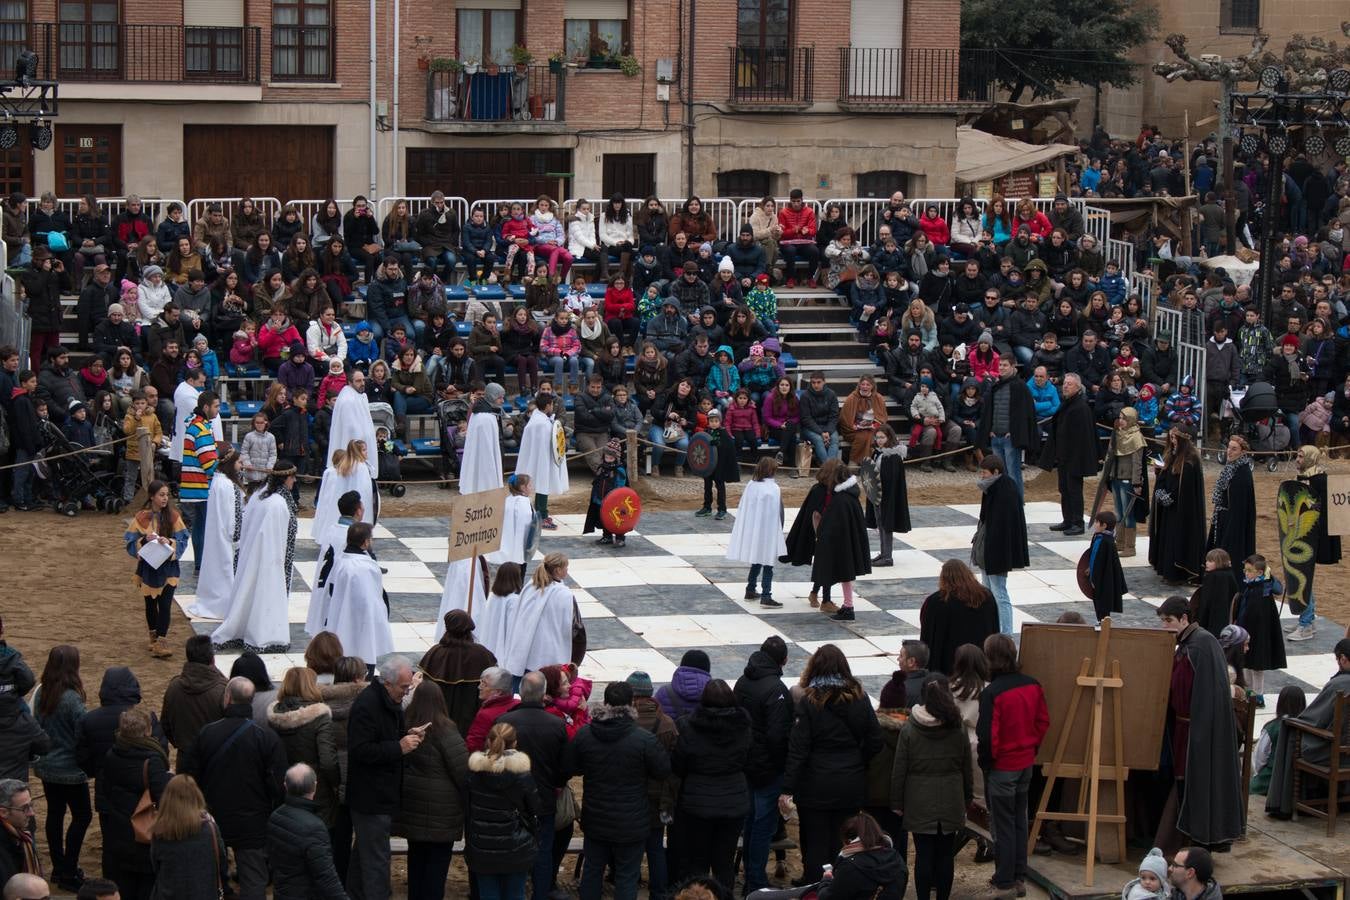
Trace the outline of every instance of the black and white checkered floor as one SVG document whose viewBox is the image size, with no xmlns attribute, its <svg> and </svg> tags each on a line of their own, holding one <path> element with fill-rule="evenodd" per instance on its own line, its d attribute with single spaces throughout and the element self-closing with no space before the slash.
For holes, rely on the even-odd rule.
<svg viewBox="0 0 1350 900">
<path fill-rule="evenodd" d="M 581 672 L 598 683 L 625 678 L 632 670 L 646 670 L 657 683 L 668 681 L 685 650 L 698 647 L 710 654 L 713 676 L 735 680 L 752 650 L 770 634 L 780 634 L 789 644 L 788 678 L 798 676 L 808 654 L 825 642 L 839 645 L 874 699 L 893 670 L 902 639 L 917 637 L 921 602 L 935 587 L 943 560 L 968 557 L 978 505 L 912 507 L 913 531 L 896 537 L 895 567 L 875 571 L 856 583 L 854 622 L 838 623 L 808 607 L 809 569 L 780 566 L 775 569 L 774 596 L 784 607 L 767 610 L 743 598 L 747 568 L 724 560 L 733 520 L 698 519 L 690 512 L 647 512 L 623 549 L 596 546 L 595 535 L 581 536 L 582 515 L 555 515 L 561 528 L 542 537 L 541 552 L 561 551 L 571 558 L 569 578 L 587 626 L 589 649 Z M 385 518 L 375 530 L 376 552 L 386 569 L 396 649 L 416 661 L 431 644 L 446 568 L 446 518 Z M 1067 538 L 1047 527 L 1060 519 L 1058 503 L 1034 502 L 1026 505 L 1032 567 L 1009 577 L 1017 629 L 1027 622 L 1053 622 L 1064 610 L 1075 609 L 1092 622 L 1092 606 L 1077 590 L 1074 565 L 1088 543 L 1086 537 Z M 1289 667 L 1266 677 L 1269 711 L 1281 687 L 1293 683 L 1314 694 L 1336 670 L 1331 649 L 1345 627 L 1321 619 L 1316 639 L 1287 645 Z M 291 646 L 288 652 L 263 655 L 275 676 L 300 664 L 307 637 L 303 631 L 318 550 L 309 536 L 309 519 L 302 519 L 295 554 L 297 574 L 290 599 Z M 1140 534 L 1137 557 L 1123 561 L 1130 589 L 1117 625 L 1158 627 L 1154 609 L 1170 591 L 1147 566 L 1147 537 Z M 176 596 L 184 610 L 193 603 L 194 583 L 190 565 Z M 195 619 L 194 629 L 209 634 L 216 622 Z M 217 662 L 227 672 L 235 657 L 222 653 Z"/>
</svg>

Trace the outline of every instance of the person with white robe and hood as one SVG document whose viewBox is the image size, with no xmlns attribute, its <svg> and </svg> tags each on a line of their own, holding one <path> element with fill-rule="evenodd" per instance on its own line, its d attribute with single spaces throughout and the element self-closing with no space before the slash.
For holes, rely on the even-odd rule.
<svg viewBox="0 0 1350 900">
<path fill-rule="evenodd" d="M 459 488 L 462 495 L 501 488 L 503 484 L 503 470 L 501 452 L 501 427 L 499 415 L 500 406 L 505 393 L 501 385 L 494 382 L 485 386 L 483 399 L 478 400 L 471 409 L 459 477 Z"/>
<path fill-rule="evenodd" d="M 316 564 L 316 573 L 305 625 L 305 632 L 313 637 L 328 629 L 326 625 L 330 595 L 326 588 L 337 558 L 345 549 L 347 532 L 351 525 L 364 520 L 364 511 L 359 492 L 349 491 L 337 499 L 339 519 L 328 528 L 325 537 L 316 540 L 323 549 Z"/>
<path fill-rule="evenodd" d="M 332 545 L 340 551 L 345 545 L 345 530 L 334 539 L 329 532 L 341 516 L 337 506 L 339 498 L 349 491 L 355 491 L 360 495 L 363 512 L 362 521 L 375 525 L 378 519 L 378 494 L 377 487 L 366 465 L 374 446 L 358 438 L 351 440 L 341 448 L 332 450 L 330 461 L 321 478 L 311 529 L 311 537 L 319 546 L 319 560 L 323 559 L 327 548 Z"/>
<path fill-rule="evenodd" d="M 508 562 L 517 564 L 523 570 L 528 568 L 528 564 L 533 555 L 531 548 L 537 544 L 539 524 L 536 513 L 529 495 L 531 484 L 530 476 L 522 474 L 513 474 L 507 480 L 508 495 L 503 515 L 501 548 L 487 556 L 489 562 L 499 566 Z"/>
<path fill-rule="evenodd" d="M 565 494 L 569 488 L 567 460 L 558 461 L 555 443 L 555 415 L 556 399 L 553 394 L 540 393 L 535 396 L 535 408 L 522 432 L 515 473 L 530 475 L 535 491 L 535 506 L 540 518 L 540 528 L 554 531 L 558 526 L 548 514 L 548 498 L 553 495 Z"/>
<path fill-rule="evenodd" d="M 585 630 L 573 593 L 566 583 L 569 561 L 566 555 L 555 551 L 547 555 L 521 593 L 508 622 L 503 646 L 497 654 L 499 664 L 517 677 L 551 664 L 580 663 L 585 656 Z"/>
<path fill-rule="evenodd" d="M 327 464 L 331 465 L 337 452 L 346 448 L 351 441 L 360 440 L 365 443 L 368 453 L 366 463 L 371 478 L 378 478 L 378 464 L 376 454 L 369 451 L 377 446 L 374 423 L 371 417 L 368 400 L 365 394 L 366 375 L 358 369 L 352 372 L 348 384 L 339 393 L 333 408 L 329 433 L 329 447 Z M 370 521 L 374 522 L 373 510 Z"/>
<path fill-rule="evenodd" d="M 348 528 L 344 543 L 345 549 L 337 554 L 327 588 L 329 596 L 326 629 L 337 636 L 345 653 L 363 660 L 372 672 L 378 659 L 394 651 L 387 595 L 383 588 L 381 567 L 371 553 L 372 525 L 358 521 Z"/>
<path fill-rule="evenodd" d="M 726 555 L 727 560 L 750 564 L 750 569 L 745 594 L 745 600 L 759 599 L 761 607 L 781 608 L 782 604 L 772 598 L 773 568 L 778 559 L 787 553 L 783 529 L 784 513 L 780 489 L 774 478 L 778 463 L 773 456 L 764 456 L 757 463 L 752 480 L 742 493 Z M 762 577 L 762 592 L 756 592 L 756 584 Z"/>
<path fill-rule="evenodd" d="M 490 594 L 480 609 L 475 607 L 475 634 L 479 643 L 497 656 L 505 651 L 508 631 L 514 618 L 524 583 L 523 568 L 515 562 L 504 562 L 498 567 Z"/>
<path fill-rule="evenodd" d="M 285 651 L 291 644 L 288 609 L 297 523 L 295 502 L 291 493 L 296 477 L 295 466 L 287 465 L 271 471 L 266 487 L 252 498 L 246 506 L 242 524 L 239 557 L 228 615 L 212 634 L 212 642 L 219 648 L 243 648 L 260 653 Z"/>
<path fill-rule="evenodd" d="M 239 484 L 240 455 L 231 449 L 224 452 L 217 464 L 211 480 L 206 508 L 207 521 L 200 570 L 197 580 L 195 603 L 186 610 L 194 617 L 209 619 L 223 619 L 229 614 L 241 535 L 245 496 Z"/>
<path fill-rule="evenodd" d="M 473 615 L 477 614 L 488 594 L 488 557 L 480 555 L 451 562 L 448 567 L 441 600 L 436 618 L 435 640 L 439 641 L 445 630 L 444 617 L 450 610 L 461 609 Z M 469 596 L 472 589 L 472 604 Z"/>
</svg>

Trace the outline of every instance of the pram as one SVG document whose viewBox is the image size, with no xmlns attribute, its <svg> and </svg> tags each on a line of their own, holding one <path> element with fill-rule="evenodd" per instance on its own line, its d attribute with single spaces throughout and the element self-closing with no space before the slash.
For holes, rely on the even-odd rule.
<svg viewBox="0 0 1350 900">
<path fill-rule="evenodd" d="M 1282 416 L 1273 385 L 1266 382 L 1254 382 L 1245 388 L 1230 388 L 1228 402 L 1233 414 L 1229 420 L 1225 440 L 1238 435 L 1246 440 L 1252 451 L 1272 454 L 1265 457 L 1268 471 L 1274 472 L 1291 447 L 1291 433 Z M 1216 452 L 1216 461 L 1226 462 L 1225 447 Z"/>
<path fill-rule="evenodd" d="M 400 461 L 400 455 L 397 451 L 397 442 L 392 439 L 396 431 L 396 418 L 392 405 L 385 403 L 378 402 L 369 404 L 370 414 L 376 429 L 376 447 L 378 482 L 402 482 Z M 391 496 L 400 497 L 406 495 L 406 485 L 398 483 L 388 485 Z"/>
<path fill-rule="evenodd" d="M 69 517 L 76 516 L 86 500 L 91 500 L 96 508 L 109 513 L 119 512 L 124 505 L 115 483 L 116 473 L 110 470 L 95 470 L 96 457 L 110 457 L 109 450 L 78 452 L 84 447 L 69 440 L 59 428 L 49 420 L 40 420 L 40 429 L 43 445 L 35 461 L 39 477 L 48 483 L 53 495 L 52 502 L 56 511 Z"/>
<path fill-rule="evenodd" d="M 464 397 L 438 401 L 436 408 L 441 458 L 441 489 L 449 489 L 448 479 L 459 477 L 463 438 L 459 433 L 459 427 L 469 416 L 470 406 Z"/>
</svg>

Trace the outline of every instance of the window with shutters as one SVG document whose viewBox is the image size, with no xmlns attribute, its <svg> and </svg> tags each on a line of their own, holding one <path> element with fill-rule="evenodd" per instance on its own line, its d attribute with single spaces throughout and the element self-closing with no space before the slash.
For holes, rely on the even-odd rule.
<svg viewBox="0 0 1350 900">
<path fill-rule="evenodd" d="M 472 5 L 459 8 L 457 12 L 457 58 L 463 61 L 485 64 L 512 65 L 510 46 L 523 43 L 523 19 L 519 0 L 475 0 Z"/>
<path fill-rule="evenodd" d="M 732 198 L 752 198 L 756 200 L 773 194 L 772 184 L 775 178 L 771 172 L 760 170 L 730 170 L 717 174 L 718 196 Z"/>
<path fill-rule="evenodd" d="M 332 6 L 330 0 L 272 0 L 272 78 L 281 81 L 325 82 L 333 80 L 334 34 Z"/>
<path fill-rule="evenodd" d="M 119 3 L 106 0 L 60 0 L 57 6 L 59 21 L 59 58 L 61 77 L 76 79 L 108 80 L 117 76 L 122 66 L 122 48 Z"/>
<path fill-rule="evenodd" d="M 629 15 L 628 0 L 566 0 L 564 8 L 565 32 L 565 52 L 569 58 L 581 62 L 587 67 L 617 67 L 617 56 L 627 53 L 630 43 L 628 25 Z"/>
<path fill-rule="evenodd" d="M 1220 32 L 1252 32 L 1260 29 L 1260 0 L 1221 0 L 1220 7 Z"/>
<path fill-rule="evenodd" d="M 15 61 L 19 53 L 28 46 L 30 38 L 28 6 L 27 0 L 0 0 L 0 72 L 13 73 Z"/>
<path fill-rule="evenodd" d="M 184 68 L 188 78 L 206 78 L 225 79 L 242 78 L 244 74 L 243 0 L 183 0 L 184 33 Z"/>
</svg>

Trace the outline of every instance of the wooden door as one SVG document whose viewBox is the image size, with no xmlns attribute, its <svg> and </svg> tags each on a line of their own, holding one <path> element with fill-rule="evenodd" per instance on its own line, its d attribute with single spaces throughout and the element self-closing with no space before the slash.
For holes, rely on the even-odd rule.
<svg viewBox="0 0 1350 900">
<path fill-rule="evenodd" d="M 630 200 L 648 197 L 656 194 L 655 161 L 655 154 L 605 154 L 603 158 L 602 187 L 603 201 L 617 192 Z"/>
<path fill-rule="evenodd" d="M 92 194 L 99 197 L 118 197 L 123 195 L 122 144 L 122 130 L 120 125 L 77 125 L 58 123 L 55 127 L 56 177 L 56 192 L 59 198 L 72 198 Z"/>
<path fill-rule="evenodd" d="M 299 199 L 319 199 L 334 196 L 334 131 L 329 126 L 246 126 L 184 125 L 184 194 L 191 198 L 258 196 L 276 197 L 283 202 Z"/>
<path fill-rule="evenodd" d="M 497 149 L 465 150 L 430 148 L 409 148 L 405 156 L 407 196 L 426 196 L 438 189 L 450 196 L 462 196 L 471 202 L 482 199 L 531 198 L 544 194 L 557 199 L 558 181 L 546 173 L 571 171 L 571 150 L 537 150 Z"/>
</svg>

